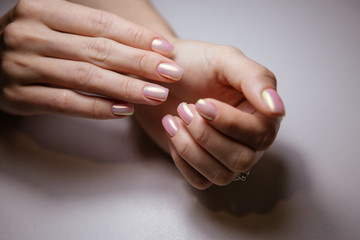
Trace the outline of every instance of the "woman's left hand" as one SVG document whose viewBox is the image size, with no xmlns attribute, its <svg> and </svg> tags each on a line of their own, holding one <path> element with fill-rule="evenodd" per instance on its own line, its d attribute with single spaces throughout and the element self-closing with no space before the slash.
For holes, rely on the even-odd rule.
<svg viewBox="0 0 360 240">
<path fill-rule="evenodd" d="M 221 185 L 229 184 L 240 173 L 250 169 L 273 142 L 277 134 L 281 119 L 285 112 L 282 102 L 276 91 L 276 79 L 273 73 L 264 67 L 246 57 L 241 51 L 236 48 L 195 41 L 180 40 L 173 42 L 175 46 L 173 56 L 176 63 L 184 67 L 184 73 L 181 81 L 168 86 L 170 90 L 170 95 L 168 102 L 159 107 L 162 113 L 171 113 L 171 108 L 177 108 L 180 118 L 172 115 L 166 115 L 162 120 L 163 125 L 168 134 L 170 153 L 177 167 L 191 185 L 202 190 L 214 184 Z M 139 120 L 151 136 L 152 127 Z M 179 102 L 191 102 L 196 104 L 188 104 Z"/>
</svg>

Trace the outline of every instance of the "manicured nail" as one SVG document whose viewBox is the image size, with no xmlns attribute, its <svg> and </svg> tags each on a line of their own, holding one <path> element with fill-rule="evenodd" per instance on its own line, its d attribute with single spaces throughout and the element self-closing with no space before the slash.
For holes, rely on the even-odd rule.
<svg viewBox="0 0 360 240">
<path fill-rule="evenodd" d="M 143 90 L 143 93 L 145 97 L 149 99 L 163 102 L 166 101 L 168 94 L 169 90 L 166 88 L 159 86 L 145 86 Z"/>
<path fill-rule="evenodd" d="M 153 51 L 159 53 L 163 55 L 170 55 L 172 51 L 174 48 L 174 46 L 168 42 L 164 40 L 160 39 L 154 39 L 151 46 Z"/>
<path fill-rule="evenodd" d="M 284 114 L 285 110 L 284 106 L 280 97 L 274 89 L 268 88 L 270 89 L 266 89 L 262 92 L 262 96 L 265 102 L 269 108 L 271 112 L 279 114 Z"/>
<path fill-rule="evenodd" d="M 174 137 L 179 129 L 179 126 L 175 119 L 170 115 L 166 115 L 162 120 L 162 122 L 163 126 L 169 135 L 170 137 Z"/>
<path fill-rule="evenodd" d="M 199 113 L 202 116 L 206 119 L 211 121 L 212 120 L 215 118 L 216 114 L 216 108 L 210 103 L 202 99 L 199 99 L 196 104 L 196 109 Z"/>
<path fill-rule="evenodd" d="M 194 113 L 192 109 L 189 106 L 189 105 L 184 102 L 180 104 L 177 109 L 179 115 L 184 121 L 187 125 L 191 123 L 194 117 Z"/>
<path fill-rule="evenodd" d="M 133 105 L 129 104 L 116 104 L 112 106 L 112 113 L 115 115 L 123 116 L 126 115 L 133 115 L 134 111 L 134 109 Z"/>
<path fill-rule="evenodd" d="M 180 80 L 183 73 L 183 69 L 180 67 L 174 64 L 164 63 L 162 63 L 158 65 L 157 70 L 161 76 L 162 76 L 175 81 Z"/>
</svg>

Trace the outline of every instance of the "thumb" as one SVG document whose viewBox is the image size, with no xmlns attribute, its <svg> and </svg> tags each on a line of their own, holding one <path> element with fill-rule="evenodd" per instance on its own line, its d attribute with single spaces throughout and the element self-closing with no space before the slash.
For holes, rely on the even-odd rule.
<svg viewBox="0 0 360 240">
<path fill-rule="evenodd" d="M 232 48 L 232 51 L 227 54 L 221 55 L 227 58 L 223 57 L 219 64 L 224 76 L 229 84 L 236 89 L 242 92 L 248 101 L 252 104 L 254 108 L 265 116 L 276 117 L 285 115 L 285 108 L 281 99 L 276 90 L 276 78 L 273 73 L 266 68 L 246 57 L 240 50 Z"/>
</svg>

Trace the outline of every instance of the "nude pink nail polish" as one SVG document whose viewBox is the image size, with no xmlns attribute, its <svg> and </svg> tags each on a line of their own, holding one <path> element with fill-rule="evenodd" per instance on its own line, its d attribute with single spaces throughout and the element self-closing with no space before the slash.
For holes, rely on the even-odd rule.
<svg viewBox="0 0 360 240">
<path fill-rule="evenodd" d="M 170 137 L 174 137 L 178 131 L 179 130 L 179 126 L 175 118 L 170 115 L 166 115 L 162 120 L 162 123 L 164 128 Z"/>
<path fill-rule="evenodd" d="M 180 104 L 177 109 L 179 115 L 187 125 L 191 123 L 194 117 L 194 113 L 192 109 L 191 109 L 189 105 L 184 102 Z"/>
<path fill-rule="evenodd" d="M 159 86 L 145 86 L 143 90 L 143 95 L 147 98 L 153 100 L 164 102 L 167 99 L 169 90 L 166 88 Z"/>
<path fill-rule="evenodd" d="M 112 107 L 112 113 L 115 115 L 123 116 L 126 115 L 133 115 L 134 111 L 134 109 L 133 105 L 129 104 L 114 104 Z"/>
<path fill-rule="evenodd" d="M 196 104 L 195 106 L 197 111 L 198 111 L 201 116 L 210 121 L 214 119 L 216 115 L 216 109 L 214 105 L 207 101 L 202 99 L 199 99 Z"/>
<path fill-rule="evenodd" d="M 174 49 L 173 45 L 166 41 L 161 39 L 154 39 L 152 42 L 152 43 L 151 47 L 153 51 L 159 53 L 163 55 L 171 55 L 172 50 Z"/>
<path fill-rule="evenodd" d="M 164 63 L 162 63 L 158 65 L 157 70 L 160 75 L 166 78 L 176 81 L 181 79 L 183 73 L 183 69 L 180 67 L 174 64 Z"/>
<path fill-rule="evenodd" d="M 269 88 L 270 89 L 266 89 L 262 92 L 262 96 L 265 102 L 269 108 L 271 112 L 278 114 L 283 114 L 285 113 L 285 109 L 281 99 L 277 92 L 273 89 Z"/>
</svg>

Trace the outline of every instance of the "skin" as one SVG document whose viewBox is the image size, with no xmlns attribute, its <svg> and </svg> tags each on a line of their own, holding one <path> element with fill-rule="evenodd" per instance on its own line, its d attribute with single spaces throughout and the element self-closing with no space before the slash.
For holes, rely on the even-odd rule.
<svg viewBox="0 0 360 240">
<path fill-rule="evenodd" d="M 180 81 L 170 86 L 170 95 L 166 103 L 159 106 L 150 108 L 145 106 L 137 106 L 137 119 L 150 136 L 161 146 L 170 153 L 177 167 L 192 186 L 203 190 L 213 184 L 220 185 L 228 185 L 238 173 L 246 171 L 252 167 L 259 159 L 264 151 L 272 144 L 277 134 L 280 125 L 281 117 L 284 113 L 274 113 L 270 111 L 260 94 L 263 89 L 276 88 L 276 80 L 274 75 L 266 68 L 248 58 L 240 51 L 233 47 L 217 45 L 203 42 L 184 40 L 179 40 L 174 43 L 174 60 L 184 68 L 184 75 Z M 173 138 L 166 134 L 160 135 L 162 126 L 160 122 L 162 117 L 167 114 L 177 115 L 176 109 L 181 102 L 195 103 L 199 98 L 205 98 L 214 105 L 217 110 L 216 117 L 211 121 L 204 118 L 196 111 L 194 105 L 190 105 L 195 112 L 193 121 L 188 125 L 180 118 L 176 117 L 181 128 Z M 150 118 L 155 121 L 145 121 Z"/>
<path fill-rule="evenodd" d="M 0 109 L 9 113 L 23 115 L 28 115 L 50 113 L 57 113 L 75 116 L 104 119 L 117 117 L 110 112 L 113 104 L 126 102 L 156 105 L 161 103 L 147 98 L 143 94 L 142 89 L 146 86 L 157 86 L 155 84 L 140 80 L 127 75 L 132 74 L 159 82 L 172 82 L 157 72 L 157 66 L 161 63 L 176 64 L 166 54 L 162 55 L 152 52 L 151 44 L 154 39 L 166 39 L 161 35 L 113 14 L 60 0 L 21 0 L 10 12 L 1 19 L 1 36 Z"/>
<path fill-rule="evenodd" d="M 170 83 L 153 75 L 154 69 L 149 68 L 148 74 L 140 74 L 135 67 L 128 66 L 123 69 L 113 69 L 108 65 L 103 65 L 108 61 L 98 62 L 86 62 L 94 65 L 104 72 L 110 69 L 138 75 L 120 86 L 131 86 L 133 90 L 133 84 L 149 84 L 155 81 L 171 90 L 169 96 L 164 104 L 147 102 L 129 89 L 122 90 L 126 97 L 117 91 L 111 92 L 121 80 L 112 74 L 124 75 L 112 72 L 110 76 L 104 73 L 103 78 L 96 78 L 92 84 L 84 84 L 88 86 L 100 86 L 95 90 L 81 89 L 93 93 L 100 93 L 113 99 L 123 100 L 141 104 L 136 106 L 136 119 L 153 140 L 166 151 L 170 153 L 176 166 L 190 184 L 199 189 L 205 189 L 213 185 L 228 185 L 238 173 L 248 170 L 258 161 L 262 154 L 273 142 L 279 129 L 281 118 L 285 113 L 283 109 L 276 112 L 270 110 L 261 95 L 263 89 L 276 89 L 276 78 L 272 72 L 247 57 L 239 50 L 233 47 L 217 45 L 204 42 L 178 39 L 172 30 L 146 0 L 74 0 L 73 2 L 110 12 L 146 28 L 140 31 L 143 35 L 134 47 L 143 55 L 145 50 L 150 63 L 154 60 L 175 62 L 185 70 L 180 82 Z M 36 44 L 28 45 L 20 41 L 16 48 L 8 46 L 5 40 L 2 50 L 2 69 L 8 71 L 2 78 L 2 96 L 0 109 L 17 114 L 57 113 L 96 118 L 114 118 L 109 109 L 115 101 L 109 99 L 81 95 L 71 90 L 73 86 L 61 84 L 63 82 L 71 82 L 72 76 L 58 77 L 50 77 L 51 82 L 43 82 L 44 69 L 52 69 L 45 67 L 47 61 L 41 62 L 43 47 L 36 48 Z M 10 22 L 14 23 L 12 28 L 8 27 L 3 28 L 3 36 L 7 34 L 17 36 L 15 26 L 31 29 L 37 34 L 25 37 L 43 41 L 57 39 L 51 35 L 47 24 L 24 10 L 22 15 L 17 14 L 15 19 L 4 17 L 1 26 L 6 26 Z M 146 47 L 154 36 L 168 39 L 175 47 L 170 59 L 150 52 Z M 193 104 L 200 98 L 204 98 L 216 108 L 215 118 L 209 121 L 200 115 Z M 165 114 L 172 114 L 180 126 L 174 137 L 167 134 L 160 123 Z M 177 108 L 181 102 L 187 102 L 194 112 L 194 116 L 190 124 L 186 124 L 177 114 Z M 25 73 L 20 77 L 10 63 L 20 63 Z M 73 51 L 83 51 L 80 38 L 68 41 L 79 44 Z M 126 46 L 133 46 L 134 41 L 124 37 L 130 41 L 120 42 Z M 103 33 L 100 38 L 115 40 Z M 133 56 L 135 49 L 131 48 L 128 53 L 129 57 Z M 54 66 L 66 65 L 65 62 L 54 62 Z M 73 24 L 79 21 L 68 16 Z M 75 86 L 83 85 L 75 81 Z M 53 45 L 62 46 L 59 42 Z M 120 60 L 114 58 L 113 63 Z M 157 105 L 148 106 L 143 103 Z M 50 49 L 51 53 L 58 52 Z M 56 9 L 62 9 L 59 5 Z M 30 65 L 36 60 L 36 64 Z M 98 36 L 87 36 L 93 38 Z"/>
</svg>

